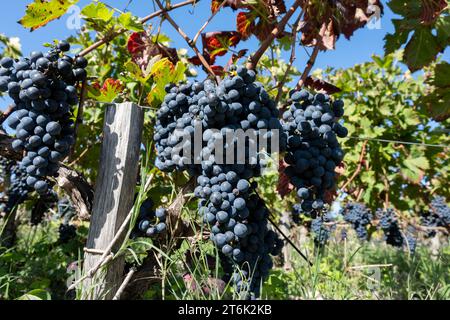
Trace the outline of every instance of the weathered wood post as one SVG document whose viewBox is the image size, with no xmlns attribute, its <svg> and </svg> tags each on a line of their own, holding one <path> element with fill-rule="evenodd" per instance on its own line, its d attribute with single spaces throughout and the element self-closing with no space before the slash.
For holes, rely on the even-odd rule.
<svg viewBox="0 0 450 320">
<path fill-rule="evenodd" d="M 282 250 L 283 254 L 284 262 L 284 266 L 283 266 L 285 270 L 292 270 L 291 256 L 292 252 L 292 248 L 289 244 L 285 244 Z M 284 211 L 280 220 L 280 229 L 285 235 L 289 237 L 290 235 L 290 223 L 290 216 L 288 212 Z"/>
<path fill-rule="evenodd" d="M 99 263 L 102 256 L 101 252 L 107 249 L 133 206 L 134 196 L 139 164 L 139 157 L 143 124 L 143 109 L 132 103 L 110 104 L 106 110 L 103 131 L 103 141 L 101 151 L 100 163 L 95 188 L 94 201 L 87 244 L 83 269 L 84 274 L 93 268 Z M 84 280 L 82 288 L 82 299 L 112 299 L 123 278 L 124 259 L 119 257 L 110 262 L 107 267 Z M 114 253 L 120 246 L 122 241 L 118 240 L 112 248 L 111 252 Z M 93 253 L 97 251 L 101 254 Z"/>
</svg>

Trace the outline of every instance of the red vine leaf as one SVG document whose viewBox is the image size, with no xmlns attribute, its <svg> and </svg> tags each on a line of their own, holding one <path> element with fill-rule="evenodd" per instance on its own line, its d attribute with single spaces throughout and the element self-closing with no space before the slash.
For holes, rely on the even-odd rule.
<svg viewBox="0 0 450 320">
<path fill-rule="evenodd" d="M 214 13 L 218 11 L 220 6 L 223 1 L 225 1 L 225 4 L 222 6 L 225 7 L 230 7 L 234 10 L 236 10 L 239 8 L 243 7 L 242 0 L 212 0 L 211 5 L 211 9 L 212 13 Z"/>
<path fill-rule="evenodd" d="M 275 22 L 270 22 L 264 19 L 259 19 L 254 29 L 254 34 L 260 41 L 264 41 L 267 37 L 272 31 L 275 27 L 276 26 Z M 274 20 L 269 20 L 272 21 L 276 21 Z"/>
<path fill-rule="evenodd" d="M 243 40 L 245 40 L 249 38 L 253 32 L 255 28 L 255 18 L 256 16 L 250 12 L 239 12 L 237 16 L 237 30 L 240 34 Z"/>
<path fill-rule="evenodd" d="M 214 60 L 216 56 L 221 56 L 225 55 L 230 47 L 235 47 L 239 43 L 241 38 L 240 34 L 234 31 L 221 31 L 219 32 L 210 32 L 202 34 L 203 48 L 205 55 L 209 55 L 210 60 Z"/>
<path fill-rule="evenodd" d="M 143 70 L 145 70 L 151 58 L 157 55 L 161 55 L 163 57 L 168 58 L 170 62 L 174 65 L 178 62 L 179 58 L 176 49 L 167 47 L 161 44 L 154 41 L 152 36 L 147 32 L 136 32 L 131 34 L 128 40 L 127 44 L 127 48 L 131 55 L 133 61 Z"/>
<path fill-rule="evenodd" d="M 277 192 L 281 195 L 279 196 L 283 197 L 290 193 L 294 188 L 294 187 L 290 182 L 290 178 L 285 174 L 285 170 L 287 166 L 283 159 L 280 159 L 279 164 L 279 178 L 277 186 Z"/>
<path fill-rule="evenodd" d="M 101 89 L 99 90 L 102 92 L 112 91 L 116 93 L 120 93 L 124 88 L 124 86 L 122 82 L 120 80 L 111 78 L 107 78 L 104 83 Z"/>
<path fill-rule="evenodd" d="M 201 66 L 202 64 L 198 56 L 194 56 L 190 58 L 188 58 L 188 60 L 189 62 L 197 66 Z M 215 57 L 211 57 L 209 53 L 205 51 L 203 54 L 204 57 L 207 62 L 211 65 L 215 63 Z"/>
<path fill-rule="evenodd" d="M 304 14 L 304 18 L 301 24 L 302 39 L 302 43 L 307 46 L 315 46 L 318 40 L 321 50 L 328 50 L 333 49 L 338 38 L 342 33 L 348 40 L 357 29 L 364 27 L 371 18 L 383 14 L 383 6 L 379 0 L 370 0 L 372 1 L 362 0 L 351 1 L 345 0 L 337 0 L 332 3 L 327 1 L 320 1 L 308 2 L 303 6 Z"/>
<path fill-rule="evenodd" d="M 237 16 L 237 30 L 241 35 L 243 40 L 248 39 L 253 34 L 262 42 L 273 29 L 277 23 L 277 17 L 286 12 L 286 8 L 284 0 L 263 0 L 255 2 L 247 2 L 240 7 L 248 10 L 240 12 Z"/>
<path fill-rule="evenodd" d="M 277 17 L 282 14 L 286 13 L 286 6 L 284 2 L 284 0 L 267 0 L 267 5 L 270 11 L 270 17 Z"/>
<path fill-rule="evenodd" d="M 201 62 L 199 58 L 197 57 L 199 56 L 195 56 L 188 58 L 188 61 L 194 65 L 199 66 L 201 65 Z"/>
<path fill-rule="evenodd" d="M 249 49 L 243 49 L 239 51 L 238 52 L 237 54 L 233 53 L 232 58 L 232 62 L 235 63 L 241 58 L 245 56 L 247 54 L 248 50 Z"/>
<path fill-rule="evenodd" d="M 305 81 L 305 86 L 306 86 L 315 90 L 316 91 L 322 91 L 330 95 L 336 93 L 343 91 L 341 89 L 323 80 L 319 79 L 316 78 L 312 76 L 308 76 Z"/>
<path fill-rule="evenodd" d="M 215 75 L 219 76 L 223 76 L 225 73 L 225 71 L 223 67 L 222 66 L 212 65 L 211 68 L 213 71 Z"/>
<path fill-rule="evenodd" d="M 239 43 L 241 36 L 235 31 L 221 31 L 217 32 L 210 32 L 202 34 L 203 39 L 205 44 L 206 44 L 205 48 L 210 51 L 212 51 L 223 48 L 235 47 Z"/>
</svg>

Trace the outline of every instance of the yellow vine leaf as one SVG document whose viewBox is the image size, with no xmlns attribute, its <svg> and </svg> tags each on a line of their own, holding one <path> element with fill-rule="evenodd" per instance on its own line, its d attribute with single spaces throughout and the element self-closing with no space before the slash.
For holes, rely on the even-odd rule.
<svg viewBox="0 0 450 320">
<path fill-rule="evenodd" d="M 26 28 L 30 28 L 32 32 L 33 31 L 64 15 L 70 7 L 78 2 L 80 0 L 34 0 L 34 2 L 28 5 L 27 5 L 25 14 L 18 22 Z"/>
</svg>

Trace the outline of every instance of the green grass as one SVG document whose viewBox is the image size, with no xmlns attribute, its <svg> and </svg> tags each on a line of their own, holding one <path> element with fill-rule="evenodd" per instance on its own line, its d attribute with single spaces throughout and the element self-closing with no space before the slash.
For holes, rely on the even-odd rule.
<svg viewBox="0 0 450 320">
<path fill-rule="evenodd" d="M 263 285 L 262 299 L 450 299 L 450 248 L 447 243 L 437 252 L 432 253 L 426 245 L 420 245 L 414 255 L 378 242 L 362 243 L 350 237 L 350 241 L 331 241 L 323 250 L 315 250 L 312 240 L 303 240 L 300 246 L 314 264 L 310 266 L 293 250 L 291 254 L 292 267 L 286 271 L 279 258 L 276 259 L 276 265 L 269 278 Z M 77 240 L 65 245 L 56 245 L 58 222 L 50 220 L 34 228 L 23 223 L 18 230 L 18 241 L 15 247 L 0 252 L 0 299 L 39 298 L 63 299 L 65 295 L 66 283 L 71 274 L 66 270 L 69 264 L 78 260 L 87 231 L 86 226 L 79 227 Z M 214 281 L 221 276 L 222 270 L 217 260 L 213 268 L 208 268 L 208 260 L 217 256 L 217 252 L 208 240 L 198 239 L 186 239 L 180 248 L 172 252 L 157 252 L 159 264 L 161 268 L 161 281 L 146 293 L 145 299 L 196 299 L 200 300 L 215 299 L 238 299 L 228 284 L 223 291 L 219 290 Z M 139 239 L 131 242 L 126 254 L 127 261 L 141 262 L 145 255 L 145 251 L 153 246 L 152 242 Z M 186 253 L 197 252 L 190 264 L 186 263 Z M 190 273 L 190 281 L 186 282 L 182 277 Z M 193 213 L 186 207 L 185 214 Z"/>
<path fill-rule="evenodd" d="M 442 248 L 437 255 L 433 255 L 427 247 L 421 245 L 413 256 L 400 249 L 391 247 L 381 243 L 361 243 L 354 240 L 349 242 L 332 242 L 323 250 L 315 256 L 312 268 L 298 256 L 294 256 L 291 270 L 276 268 L 272 273 L 263 290 L 263 297 L 269 299 L 401 299 L 450 299 L 450 250 L 448 246 Z M 313 246 L 311 241 L 307 246 L 311 251 Z"/>
</svg>

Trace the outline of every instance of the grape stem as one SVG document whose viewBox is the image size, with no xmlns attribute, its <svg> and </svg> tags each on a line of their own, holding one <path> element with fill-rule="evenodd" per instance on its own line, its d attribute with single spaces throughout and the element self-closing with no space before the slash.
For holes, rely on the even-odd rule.
<svg viewBox="0 0 450 320">
<path fill-rule="evenodd" d="M 199 59 L 203 66 L 210 75 L 217 80 L 216 76 L 214 72 L 209 64 L 206 60 L 205 58 L 200 52 L 196 46 L 194 41 L 187 36 L 187 35 L 181 28 L 170 16 L 167 11 L 167 9 L 165 10 L 162 4 L 159 0 L 155 0 L 156 3 L 162 12 L 162 14 L 165 18 L 174 28 L 187 43 L 189 46 L 195 53 Z"/>
<path fill-rule="evenodd" d="M 105 37 L 88 47 L 81 51 L 77 56 L 84 56 L 95 50 L 101 46 L 110 42 L 116 37 L 126 32 L 128 30 L 123 28 Z M 168 6 L 163 9 L 150 14 L 147 16 L 140 19 L 139 22 L 144 25 L 146 22 L 167 12 L 181 7 L 189 5 L 194 4 L 201 0 L 189 0 Z"/>
<path fill-rule="evenodd" d="M 285 15 L 275 27 L 272 31 L 262 43 L 255 53 L 250 57 L 246 67 L 253 70 L 255 69 L 260 59 L 276 37 L 283 32 L 284 29 L 289 20 L 298 8 L 303 2 L 303 0 L 296 0 Z"/>
<path fill-rule="evenodd" d="M 194 45 L 196 44 L 198 39 L 203 31 L 208 25 L 220 10 L 227 2 L 227 0 L 223 0 L 222 2 L 216 10 L 207 20 L 203 25 L 198 31 L 194 37 L 192 41 Z"/>
<path fill-rule="evenodd" d="M 314 65 L 321 47 L 322 42 L 326 28 L 322 28 L 316 40 L 316 44 L 310 57 L 300 78 L 297 84 L 296 89 L 296 90 L 300 90 L 304 85 Z"/>
<path fill-rule="evenodd" d="M 361 171 L 363 162 L 365 156 L 367 143 L 368 143 L 368 140 L 365 140 L 363 143 L 360 155 L 358 162 L 358 165 L 355 171 L 352 175 L 344 184 L 340 189 L 344 191 L 345 191 L 347 187 L 357 176 Z"/>
<path fill-rule="evenodd" d="M 279 81 L 278 86 L 278 90 L 277 95 L 275 101 L 277 105 L 281 98 L 283 91 L 283 87 L 286 82 L 289 73 L 291 69 L 296 58 L 296 43 L 299 24 L 303 14 L 303 11 L 302 11 L 292 27 L 292 44 L 290 58 L 289 63 L 282 79 Z"/>
</svg>

